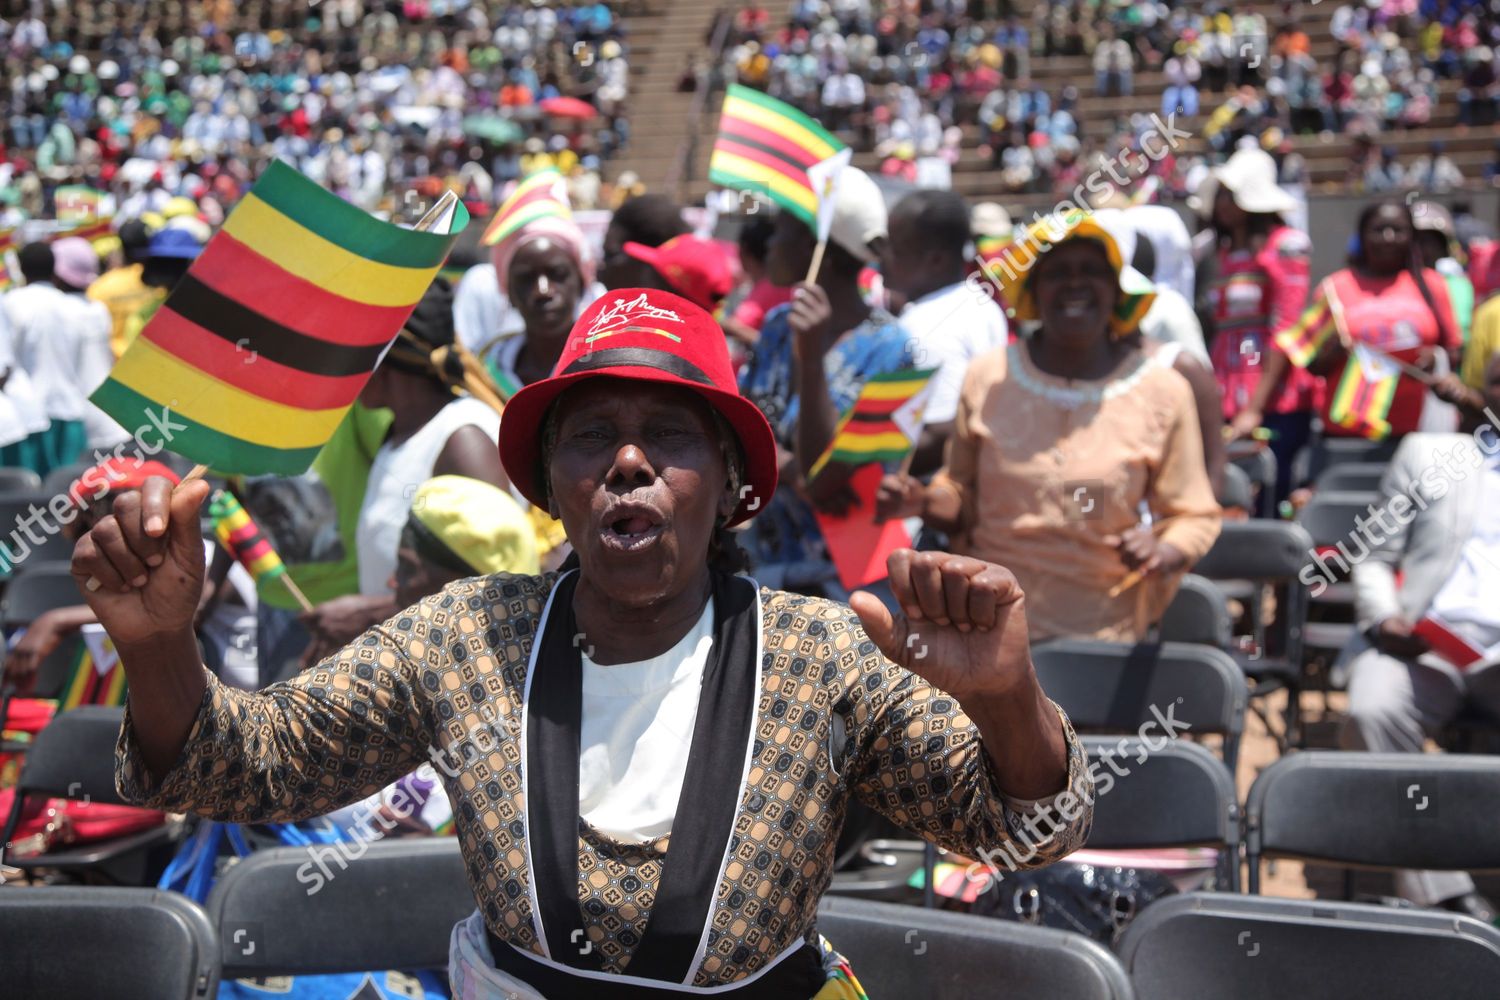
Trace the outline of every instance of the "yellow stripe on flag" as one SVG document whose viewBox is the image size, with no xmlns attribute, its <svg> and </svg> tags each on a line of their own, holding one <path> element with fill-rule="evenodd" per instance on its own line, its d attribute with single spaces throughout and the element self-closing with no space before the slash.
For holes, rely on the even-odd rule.
<svg viewBox="0 0 1500 1000">
<path fill-rule="evenodd" d="M 159 402 L 173 414 L 256 445 L 281 449 L 316 448 L 326 443 L 347 412 L 347 407 L 319 410 L 308 410 L 273 402 L 233 387 L 200 371 L 147 339 L 140 337 L 115 365 L 110 377 L 137 393 Z"/>
<path fill-rule="evenodd" d="M 848 452 L 864 452 L 902 450 L 910 448 L 913 442 L 904 434 L 897 432 L 864 435 L 850 432 L 846 429 L 835 438 L 832 450 Z"/>
<path fill-rule="evenodd" d="M 240 201 L 222 229 L 250 249 L 290 273 L 346 298 L 376 306 L 409 306 L 418 302 L 431 283 L 436 268 L 409 268 L 380 263 L 354 254 L 314 233 L 255 196 L 253 192 Z"/>
<path fill-rule="evenodd" d="M 748 100 L 730 97 L 725 99 L 720 118 L 741 119 L 777 134 L 798 146 L 811 152 L 816 161 L 824 160 L 838 152 L 838 148 L 829 144 L 825 139 L 809 130 L 793 119 Z"/>
<path fill-rule="evenodd" d="M 905 399 L 915 396 L 928 382 L 930 375 L 924 375 L 923 377 L 899 381 L 869 381 L 861 391 L 861 398 L 879 400 Z"/>
<path fill-rule="evenodd" d="M 778 171 L 740 156 L 721 150 L 717 150 L 712 153 L 711 169 L 734 175 L 748 181 L 758 183 L 801 207 L 815 217 L 817 208 L 817 197 L 810 187 L 797 182 Z"/>
</svg>

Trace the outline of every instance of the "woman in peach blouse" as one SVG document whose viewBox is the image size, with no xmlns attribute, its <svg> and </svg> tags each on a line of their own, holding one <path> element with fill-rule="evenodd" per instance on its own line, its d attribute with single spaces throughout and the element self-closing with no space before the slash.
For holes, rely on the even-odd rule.
<svg viewBox="0 0 1500 1000">
<path fill-rule="evenodd" d="M 1089 637 L 1129 642 L 1141 639 L 1173 598 L 1183 573 L 1208 550 L 1219 532 L 1220 512 L 1207 476 L 1192 392 L 1183 376 L 1142 353 L 1129 336 L 1153 300 L 1150 283 L 1125 264 L 1111 236 L 1087 215 L 1040 221 L 1007 251 L 1007 257 L 992 273 L 1020 321 L 1040 320 L 1036 333 L 974 360 L 967 373 L 945 467 L 927 487 L 909 477 L 891 476 L 882 484 L 881 511 L 887 516 L 920 514 L 929 526 L 949 534 L 953 550 L 1007 566 L 1029 596 L 1028 617 L 1032 638 Z"/>
</svg>

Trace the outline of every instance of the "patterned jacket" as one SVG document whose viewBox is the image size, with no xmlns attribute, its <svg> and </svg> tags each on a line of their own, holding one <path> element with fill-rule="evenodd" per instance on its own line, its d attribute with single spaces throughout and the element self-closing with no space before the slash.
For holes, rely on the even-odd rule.
<svg viewBox="0 0 1500 1000">
<path fill-rule="evenodd" d="M 293 821 L 321 815 L 367 796 L 422 765 L 436 766 L 450 799 L 471 886 L 491 935 L 516 947 L 544 954 L 534 910 L 523 798 L 523 692 L 538 621 L 557 576 L 495 575 L 461 581 L 401 612 L 314 668 L 255 694 L 230 689 L 212 677 L 181 758 L 157 786 L 138 755 L 128 714 L 118 744 L 117 783 L 123 797 L 149 806 L 238 822 Z M 1083 750 L 1066 719 L 1068 790 L 1086 805 L 1042 843 L 1027 835 L 1018 814 L 1005 805 L 976 728 L 955 700 L 882 656 L 848 606 L 760 588 L 761 648 L 754 725 L 735 819 L 693 982 L 703 987 L 745 978 L 810 937 L 851 795 L 922 838 L 967 856 L 1000 849 L 1035 866 L 1050 864 L 1079 846 L 1088 834 L 1093 790 Z M 648 845 L 618 845 L 580 824 L 578 890 L 581 918 L 607 972 L 625 971 L 650 914 L 668 838 Z"/>
</svg>

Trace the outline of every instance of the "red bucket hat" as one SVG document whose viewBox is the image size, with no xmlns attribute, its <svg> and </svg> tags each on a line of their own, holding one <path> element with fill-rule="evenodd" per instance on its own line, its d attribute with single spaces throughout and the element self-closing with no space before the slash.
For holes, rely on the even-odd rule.
<svg viewBox="0 0 1500 1000">
<path fill-rule="evenodd" d="M 625 253 L 653 268 L 679 293 L 703 309 L 714 310 L 733 288 L 734 276 L 723 247 L 714 241 L 686 234 L 668 240 L 657 247 L 628 241 L 622 246 Z"/>
<path fill-rule="evenodd" d="M 727 522 L 731 526 L 748 519 L 773 496 L 777 481 L 775 440 L 769 424 L 759 409 L 738 392 L 724 332 L 707 312 L 682 297 L 661 290 L 621 289 L 609 292 L 591 304 L 575 324 L 551 377 L 521 388 L 504 407 L 499 435 L 500 458 L 513 484 L 534 506 L 547 507 L 542 484 L 540 429 L 548 407 L 565 389 L 586 379 L 604 377 L 652 381 L 684 387 L 697 393 L 722 415 L 737 435 L 745 461 L 741 501 Z"/>
</svg>

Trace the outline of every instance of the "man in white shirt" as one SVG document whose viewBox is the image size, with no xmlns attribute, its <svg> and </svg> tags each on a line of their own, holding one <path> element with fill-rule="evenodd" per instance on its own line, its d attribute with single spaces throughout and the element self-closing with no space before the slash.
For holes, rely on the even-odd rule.
<svg viewBox="0 0 1500 1000">
<path fill-rule="evenodd" d="M 984 290 L 970 287 L 965 281 L 966 247 L 970 239 L 969 206 L 958 193 L 942 190 L 920 190 L 908 195 L 891 211 L 881 265 L 885 287 L 893 293 L 901 322 L 913 338 L 915 363 L 922 368 L 936 367 L 923 416 L 924 428 L 911 471 L 918 475 L 935 471 L 942 463 L 943 448 L 953 429 L 963 377 L 972 358 L 1007 344 L 1006 316 Z"/>
<path fill-rule="evenodd" d="M 1485 417 L 1473 434 L 1410 434 L 1402 441 L 1385 474 L 1372 516 L 1347 544 L 1356 553 L 1368 544 L 1370 555 L 1352 566 L 1358 632 L 1343 655 L 1350 663 L 1348 718 L 1342 742 L 1351 749 L 1421 753 L 1426 742 L 1471 703 L 1492 717 L 1500 716 L 1500 608 L 1494 595 L 1500 590 L 1500 353 L 1495 353 L 1485 369 Z M 1396 876 L 1399 894 L 1422 906 L 1439 906 L 1493 922 L 1496 908 L 1476 892 L 1470 876 L 1461 872 L 1402 871 Z M 1464 670 L 1437 653 L 1421 634 L 1436 623 L 1488 655 Z"/>
</svg>

